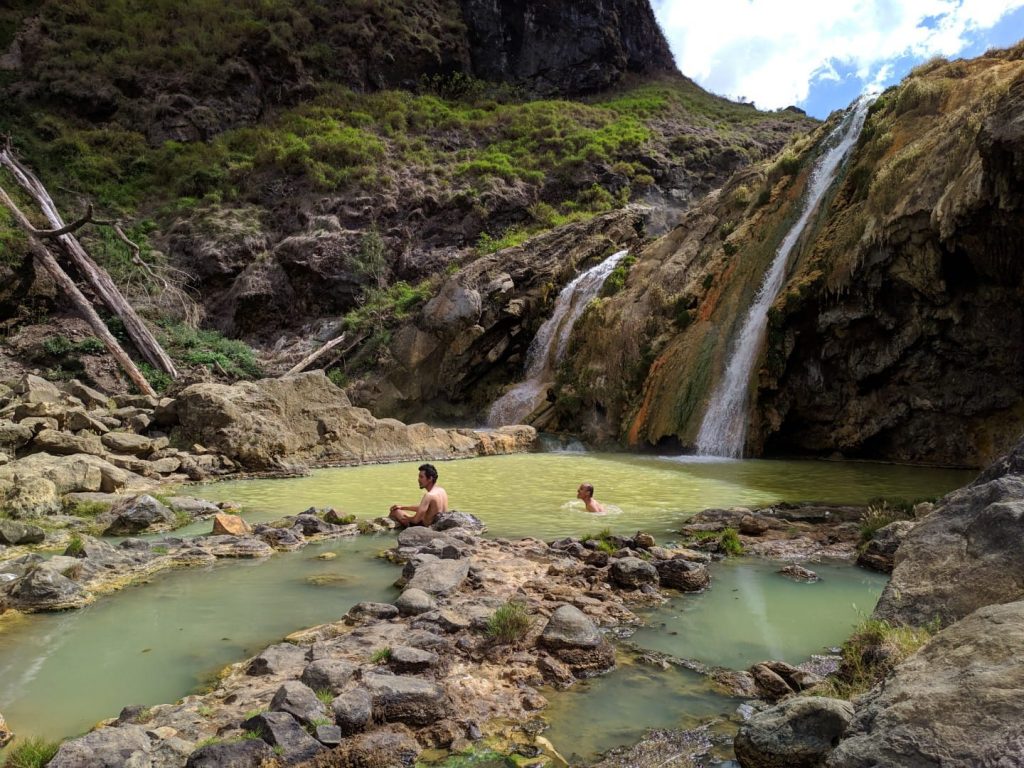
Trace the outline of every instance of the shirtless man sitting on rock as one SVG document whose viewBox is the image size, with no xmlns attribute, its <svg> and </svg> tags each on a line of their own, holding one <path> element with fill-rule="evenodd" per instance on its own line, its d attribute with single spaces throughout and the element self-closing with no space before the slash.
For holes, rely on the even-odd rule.
<svg viewBox="0 0 1024 768">
<path fill-rule="evenodd" d="M 418 506 L 406 506 L 395 504 L 391 506 L 389 516 L 402 528 L 419 525 L 430 526 L 440 514 L 448 511 L 448 496 L 445 490 L 437 484 L 438 472 L 432 464 L 424 464 L 419 467 L 418 482 L 420 488 L 426 490 Z"/>
</svg>

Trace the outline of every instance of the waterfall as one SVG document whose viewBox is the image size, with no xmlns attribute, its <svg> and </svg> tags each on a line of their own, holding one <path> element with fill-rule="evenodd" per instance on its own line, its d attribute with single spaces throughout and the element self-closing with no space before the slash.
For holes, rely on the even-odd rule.
<svg viewBox="0 0 1024 768">
<path fill-rule="evenodd" d="M 564 287 L 558 296 L 552 316 L 540 327 L 527 352 L 525 379 L 496 400 L 489 409 L 487 422 L 491 427 L 519 423 L 539 406 L 544 400 L 556 366 L 563 356 L 573 327 L 590 301 L 596 297 L 608 276 L 626 254 L 627 249 L 615 253 L 604 261 L 579 275 Z"/>
<path fill-rule="evenodd" d="M 832 145 L 817 161 L 809 180 L 803 210 L 781 244 L 758 292 L 733 347 L 732 355 L 723 378 L 715 389 L 698 434 L 696 446 L 698 454 L 729 457 L 740 457 L 744 448 L 748 418 L 747 407 L 752 369 L 759 353 L 767 324 L 768 310 L 782 288 L 789 256 L 820 201 L 830 186 L 839 168 L 860 134 L 871 99 L 862 98 L 825 141 L 825 147 Z"/>
</svg>

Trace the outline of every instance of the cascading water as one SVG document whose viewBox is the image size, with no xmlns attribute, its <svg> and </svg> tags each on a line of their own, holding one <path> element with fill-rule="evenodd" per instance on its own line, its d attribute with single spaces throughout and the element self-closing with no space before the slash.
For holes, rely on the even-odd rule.
<svg viewBox="0 0 1024 768">
<path fill-rule="evenodd" d="M 768 310 L 782 288 L 789 255 L 861 131 L 872 99 L 862 98 L 855 107 L 826 140 L 826 145 L 834 143 L 819 159 L 811 174 L 802 212 L 782 242 L 757 294 L 735 344 L 724 376 L 714 392 L 699 431 L 696 443 L 697 454 L 738 458 L 742 455 L 746 437 L 748 395 L 752 369 L 760 349 L 767 323 Z"/>
<path fill-rule="evenodd" d="M 555 366 L 562 358 L 574 325 L 591 299 L 595 298 L 609 275 L 626 254 L 627 250 L 617 252 L 601 263 L 582 273 L 564 287 L 559 295 L 552 315 L 539 329 L 527 352 L 526 378 L 495 401 L 489 410 L 487 422 L 491 427 L 519 423 L 540 405 L 551 382 Z"/>
</svg>

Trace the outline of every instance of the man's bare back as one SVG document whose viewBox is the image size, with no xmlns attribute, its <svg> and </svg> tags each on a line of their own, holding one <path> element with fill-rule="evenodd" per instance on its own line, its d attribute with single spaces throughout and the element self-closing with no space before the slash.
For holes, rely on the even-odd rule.
<svg viewBox="0 0 1024 768">
<path fill-rule="evenodd" d="M 414 506 L 393 504 L 390 508 L 389 516 L 402 528 L 415 525 L 431 526 L 440 514 L 448 511 L 448 495 L 443 487 L 436 485 L 437 477 L 437 470 L 431 464 L 424 464 L 419 469 L 418 482 L 420 488 L 426 490 L 418 505 Z"/>
</svg>

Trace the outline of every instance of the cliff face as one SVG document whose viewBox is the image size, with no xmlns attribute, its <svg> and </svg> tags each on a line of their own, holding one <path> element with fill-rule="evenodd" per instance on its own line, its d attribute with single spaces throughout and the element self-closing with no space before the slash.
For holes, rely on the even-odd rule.
<svg viewBox="0 0 1024 768">
<path fill-rule="evenodd" d="M 467 26 L 470 54 L 474 75 L 490 80 L 522 83 L 535 92 L 546 95 L 591 93 L 612 87 L 626 72 L 645 74 L 675 72 L 674 61 L 647 0 L 591 0 L 569 3 L 535 0 L 516 2 L 488 0 L 462 0 L 463 17 Z"/>
<path fill-rule="evenodd" d="M 1018 48 L 969 61 L 930 63 L 881 96 L 872 108 L 841 182 L 829 193 L 792 257 L 786 284 L 770 311 L 767 343 L 753 381 L 748 453 L 834 454 L 904 461 L 979 466 L 1007 448 L 1024 426 L 1024 321 L 1020 300 L 1024 267 L 1015 244 L 1021 241 L 1024 179 L 1024 49 Z M 675 231 L 643 251 L 622 293 L 597 304 L 579 327 L 577 352 L 563 371 L 562 395 L 578 407 L 594 438 L 618 438 L 630 444 L 693 443 L 711 388 L 724 371 L 727 349 L 772 256 L 795 213 L 814 149 L 795 145 L 770 168 L 747 171 L 692 211 Z"/>
</svg>

